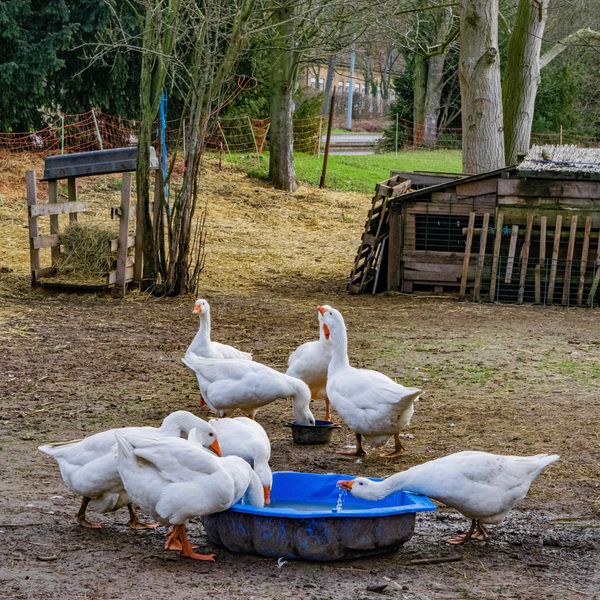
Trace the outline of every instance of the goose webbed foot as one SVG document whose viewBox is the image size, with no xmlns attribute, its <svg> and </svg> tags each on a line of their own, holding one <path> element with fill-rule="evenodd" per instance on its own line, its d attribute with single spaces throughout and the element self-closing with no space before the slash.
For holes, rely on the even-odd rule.
<svg viewBox="0 0 600 600">
<path fill-rule="evenodd" d="M 128 524 L 128 528 L 135 530 L 154 529 L 157 527 L 157 523 L 152 522 L 150 523 L 146 523 L 140 520 L 138 515 L 132 503 L 128 503 L 127 507 L 128 507 L 130 518 Z"/>
<path fill-rule="evenodd" d="M 208 554 L 202 554 L 194 552 L 194 547 L 190 542 L 188 538 L 185 525 L 174 525 L 173 530 L 176 534 L 181 544 L 181 549 L 180 554 L 182 556 L 202 561 L 214 561 L 216 556 L 214 553 Z"/>
<path fill-rule="evenodd" d="M 400 456 L 405 450 L 404 446 L 403 446 L 399 437 L 399 434 L 394 434 L 394 441 L 395 443 L 393 451 L 380 453 L 379 457 L 386 458 L 392 458 Z"/>
<path fill-rule="evenodd" d="M 177 551 L 181 552 L 182 548 L 181 540 L 180 542 L 179 538 L 179 534 L 175 527 L 171 527 L 167 534 L 164 545 L 164 550 Z M 196 549 L 198 546 L 192 545 L 192 549 Z"/>
<path fill-rule="evenodd" d="M 446 542 L 453 545 L 458 545 L 467 543 L 471 539 L 475 539 L 480 541 L 484 541 L 488 539 L 489 535 L 488 531 L 479 520 L 472 520 L 471 526 L 467 532 L 458 534 L 447 540 Z"/>
<path fill-rule="evenodd" d="M 89 521 L 86 516 L 86 510 L 91 498 L 87 497 L 83 497 L 81 505 L 76 517 L 78 524 L 86 528 L 95 529 L 99 529 L 103 527 L 102 524 Z"/>
</svg>

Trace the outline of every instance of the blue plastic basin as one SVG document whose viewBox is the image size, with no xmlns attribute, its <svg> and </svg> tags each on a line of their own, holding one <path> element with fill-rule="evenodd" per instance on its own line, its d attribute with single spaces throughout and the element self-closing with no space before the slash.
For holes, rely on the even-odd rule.
<svg viewBox="0 0 600 600">
<path fill-rule="evenodd" d="M 260 554 L 266 556 L 321 561 L 354 558 L 396 550 L 413 535 L 416 512 L 435 510 L 435 506 L 428 498 L 398 491 L 379 501 L 360 500 L 343 491 L 341 511 L 336 508 L 341 490 L 335 486 L 338 480 L 355 478 L 340 474 L 318 474 L 295 472 L 275 472 L 273 477 L 270 507 L 258 508 L 238 503 L 226 511 L 204 517 L 204 526 L 209 540 L 235 552 Z"/>
</svg>

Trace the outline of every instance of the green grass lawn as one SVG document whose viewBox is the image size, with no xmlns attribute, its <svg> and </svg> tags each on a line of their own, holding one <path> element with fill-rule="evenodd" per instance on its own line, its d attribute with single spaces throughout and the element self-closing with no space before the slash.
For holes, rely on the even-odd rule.
<svg viewBox="0 0 600 600">
<path fill-rule="evenodd" d="M 402 152 L 359 156 L 345 156 L 333 155 L 329 157 L 326 184 L 327 188 L 332 189 L 371 193 L 374 189 L 375 184 L 386 179 L 392 170 L 407 171 L 461 172 L 461 152 L 457 150 L 415 150 Z M 323 157 L 299 153 L 295 155 L 296 176 L 299 181 L 307 184 L 318 185 L 321 173 Z M 232 154 L 227 157 L 228 161 L 241 167 L 251 176 L 266 178 L 268 173 L 268 153 L 264 154 L 258 166 L 254 156 L 246 154 Z"/>
</svg>

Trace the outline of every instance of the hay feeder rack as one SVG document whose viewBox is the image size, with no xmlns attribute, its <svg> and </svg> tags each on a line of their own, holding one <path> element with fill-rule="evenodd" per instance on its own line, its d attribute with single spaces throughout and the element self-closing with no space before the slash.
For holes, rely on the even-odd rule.
<svg viewBox="0 0 600 600">
<path fill-rule="evenodd" d="M 31 273 L 32 286 L 41 286 L 60 289 L 93 290 L 111 288 L 114 296 L 124 295 L 129 282 L 141 283 L 143 261 L 141 240 L 140 219 L 136 219 L 135 237 L 129 236 L 129 225 L 132 172 L 136 171 L 137 147 L 126 147 L 95 151 L 52 156 L 45 158 L 43 181 L 48 183 L 48 202 L 40 202 L 37 193 L 36 171 L 27 171 L 26 176 Z M 108 274 L 105 284 L 94 285 L 72 282 L 53 281 L 52 277 L 56 275 L 61 249 L 59 225 L 59 215 L 68 214 L 70 222 L 77 222 L 78 214 L 86 211 L 86 204 L 78 200 L 77 185 L 78 178 L 123 172 L 120 208 L 112 211 L 112 216 L 119 217 L 119 236 L 110 242 L 110 248 L 117 256 L 117 268 Z M 58 181 L 67 179 L 68 201 L 58 203 Z M 38 220 L 42 217 L 50 217 L 50 235 L 41 235 Z M 41 249 L 50 248 L 51 265 L 41 266 Z M 158 170 L 158 162 L 154 148 L 150 150 L 150 169 Z M 131 257 L 127 251 L 134 247 L 134 253 Z M 160 180 L 156 176 L 155 185 Z"/>
</svg>

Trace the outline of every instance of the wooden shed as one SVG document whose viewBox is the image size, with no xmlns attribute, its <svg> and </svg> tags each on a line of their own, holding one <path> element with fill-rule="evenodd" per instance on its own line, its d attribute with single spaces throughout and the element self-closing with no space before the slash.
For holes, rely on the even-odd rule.
<svg viewBox="0 0 600 600">
<path fill-rule="evenodd" d="M 522 164 L 474 176 L 442 175 L 440 184 L 428 185 L 423 183 L 423 174 L 396 173 L 383 187 L 378 186 L 375 198 L 387 196 L 379 211 L 371 209 L 348 289 L 355 293 L 395 290 L 406 292 L 427 289 L 439 293 L 454 292 L 477 301 L 580 305 L 594 306 L 598 301 L 598 285 L 600 281 L 600 149 L 584 149 L 567 146 L 534 146 Z M 377 230 L 372 229 L 373 215 L 379 220 Z"/>
</svg>

